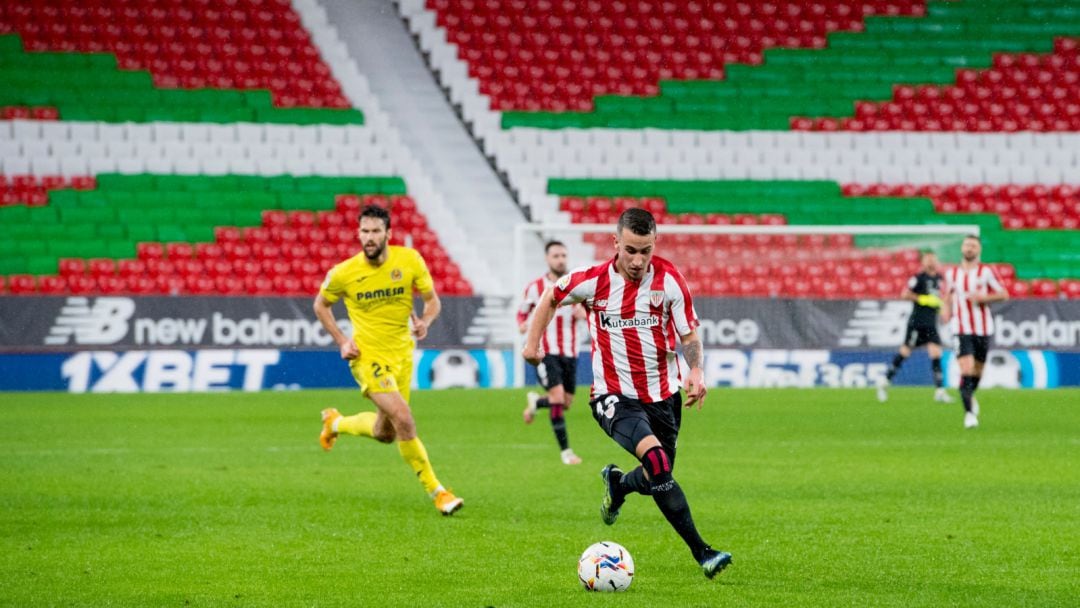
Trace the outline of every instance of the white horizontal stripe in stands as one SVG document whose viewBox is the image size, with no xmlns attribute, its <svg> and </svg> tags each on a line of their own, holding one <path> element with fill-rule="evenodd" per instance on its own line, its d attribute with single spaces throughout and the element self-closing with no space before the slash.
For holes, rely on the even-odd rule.
<svg viewBox="0 0 1080 608">
<path fill-rule="evenodd" d="M 0 123 L 0 173 L 11 175 L 91 175 L 100 173 L 223 174 L 277 175 L 281 174 L 334 176 L 397 175 L 401 172 L 400 164 L 375 143 L 372 128 L 356 125 L 327 125 L 307 126 L 249 123 L 217 124 L 195 123 L 118 123 L 15 120 Z"/>
</svg>

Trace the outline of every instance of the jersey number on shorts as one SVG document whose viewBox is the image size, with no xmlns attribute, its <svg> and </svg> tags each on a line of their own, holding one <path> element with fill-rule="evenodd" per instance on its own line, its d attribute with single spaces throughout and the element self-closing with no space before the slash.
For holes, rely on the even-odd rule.
<svg viewBox="0 0 1080 608">
<path fill-rule="evenodd" d="M 377 362 L 373 362 L 372 365 L 373 373 L 373 377 L 377 378 L 381 376 L 385 370 L 386 373 L 392 373 L 389 365 L 382 366 Z"/>
<path fill-rule="evenodd" d="M 614 416 L 615 411 L 615 407 L 618 403 L 619 399 L 616 395 L 610 395 L 601 401 L 597 401 L 596 406 L 597 415 L 610 419 Z"/>
</svg>

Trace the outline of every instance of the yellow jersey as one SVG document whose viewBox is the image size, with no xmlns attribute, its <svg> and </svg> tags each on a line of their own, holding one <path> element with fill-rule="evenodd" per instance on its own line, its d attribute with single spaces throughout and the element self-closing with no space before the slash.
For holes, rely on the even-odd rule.
<svg viewBox="0 0 1080 608">
<path fill-rule="evenodd" d="M 435 287 L 423 257 L 415 249 L 399 246 L 387 246 L 387 260 L 380 266 L 373 266 L 362 252 L 336 265 L 328 272 L 319 293 L 332 304 L 343 298 L 353 329 L 353 338 L 362 353 L 368 350 L 381 353 L 411 353 L 415 344 L 409 328 L 409 319 L 413 309 L 413 293 L 428 293 Z"/>
</svg>

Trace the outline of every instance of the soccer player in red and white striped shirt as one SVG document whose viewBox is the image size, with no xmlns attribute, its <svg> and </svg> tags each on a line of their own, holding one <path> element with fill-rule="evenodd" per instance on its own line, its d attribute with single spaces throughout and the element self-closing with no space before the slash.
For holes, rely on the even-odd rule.
<svg viewBox="0 0 1080 608">
<path fill-rule="evenodd" d="M 653 255 L 657 239 L 655 219 L 647 211 L 635 208 L 623 212 L 616 226 L 614 258 L 596 266 L 574 270 L 544 292 L 534 314 L 522 355 L 533 364 L 541 360 L 540 337 L 560 304 L 582 302 L 586 310 L 592 342 L 594 380 L 590 397 L 594 417 L 608 435 L 642 463 L 625 475 L 614 463 L 602 469 L 606 492 L 600 511 L 605 524 L 613 525 L 627 494 L 651 495 L 661 512 L 684 540 L 706 576 L 711 578 L 731 563 L 731 554 L 713 549 L 699 536 L 686 497 L 672 473 L 682 413 L 681 378 L 676 352 L 676 338 L 681 342 L 689 371 L 686 407 L 698 402 L 699 410 L 706 393 L 702 368 L 703 344 L 695 329 L 699 323 L 685 279 L 673 263 Z"/>
<path fill-rule="evenodd" d="M 969 235 L 964 238 L 961 247 L 962 260 L 959 266 L 946 269 L 945 278 L 949 291 L 947 299 L 951 308 L 951 318 L 950 327 L 957 343 L 957 359 L 961 374 L 960 391 L 965 410 L 964 428 L 974 428 L 978 426 L 979 404 L 973 395 L 980 381 L 989 348 L 989 338 L 994 332 L 994 320 L 989 304 L 1008 300 L 1008 293 L 998 278 L 993 268 L 980 262 L 981 242 L 978 236 Z"/>
<path fill-rule="evenodd" d="M 560 456 L 563 463 L 569 465 L 581 464 L 581 460 L 569 446 L 564 411 L 571 405 L 576 387 L 577 349 L 577 337 L 576 326 L 581 306 L 565 306 L 556 310 L 554 320 L 543 334 L 541 344 L 544 356 L 537 368 L 539 380 L 547 392 L 545 397 L 530 391 L 527 396 L 527 405 L 523 413 L 525 423 L 531 424 L 538 408 L 548 408 L 553 430 L 561 451 Z M 517 312 L 518 329 L 523 333 L 527 331 L 529 318 L 544 292 L 567 273 L 567 248 L 561 241 L 551 241 L 545 244 L 545 258 L 549 271 L 526 286 L 522 303 Z"/>
</svg>

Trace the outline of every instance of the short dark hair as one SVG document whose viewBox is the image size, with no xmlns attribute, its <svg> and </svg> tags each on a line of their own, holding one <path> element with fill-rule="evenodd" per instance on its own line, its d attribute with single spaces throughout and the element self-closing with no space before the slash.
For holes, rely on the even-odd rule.
<svg viewBox="0 0 1080 608">
<path fill-rule="evenodd" d="M 628 229 L 634 234 L 641 236 L 645 236 L 656 233 L 656 223 L 652 214 L 647 210 L 639 208 L 629 208 L 622 213 L 619 218 L 617 224 L 617 233 L 621 234 L 624 229 Z"/>
<path fill-rule="evenodd" d="M 375 204 L 367 204 L 361 211 L 358 218 L 361 220 L 366 217 L 380 219 L 384 221 L 385 229 L 389 230 L 391 227 L 391 217 L 389 211 L 383 207 Z"/>
<path fill-rule="evenodd" d="M 965 235 L 964 240 L 971 239 L 973 239 L 981 243 L 981 240 L 979 236 L 975 234 L 969 234 Z"/>
<path fill-rule="evenodd" d="M 566 247 L 564 243 L 560 241 L 556 240 L 551 240 L 546 243 L 544 248 L 545 254 L 549 253 L 552 247 Z"/>
</svg>

